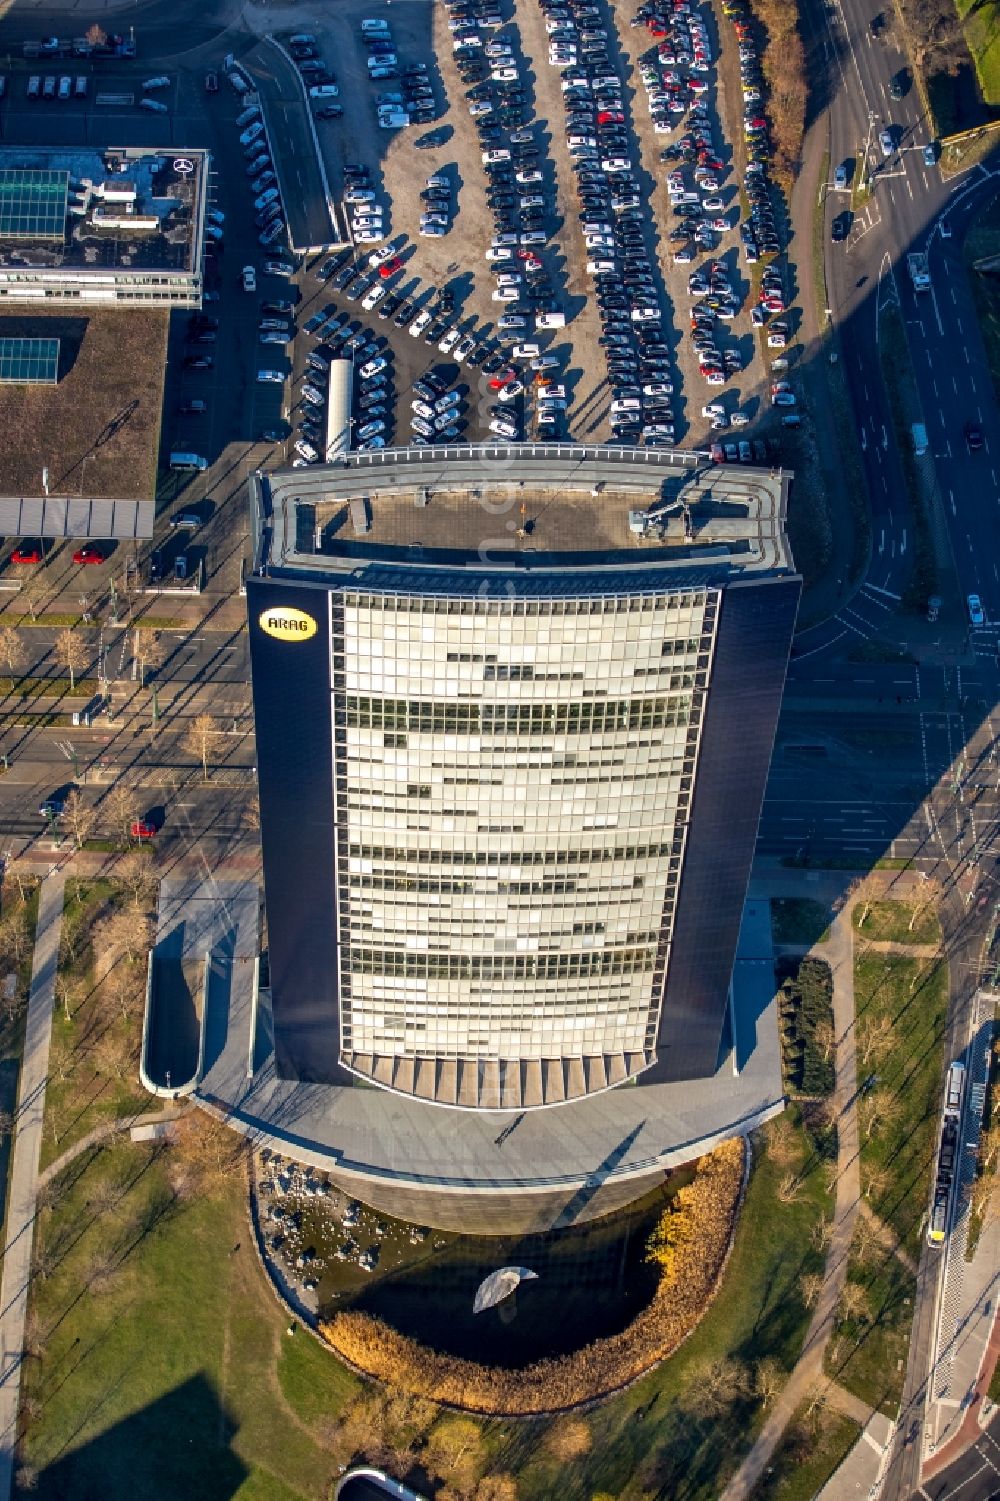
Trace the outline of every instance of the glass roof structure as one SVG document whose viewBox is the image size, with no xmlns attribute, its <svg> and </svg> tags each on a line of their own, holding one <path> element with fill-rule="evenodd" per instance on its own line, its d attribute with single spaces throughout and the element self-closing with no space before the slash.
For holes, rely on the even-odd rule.
<svg viewBox="0 0 1000 1501">
<path fill-rule="evenodd" d="M 38 169 L 0 168 L 0 238 L 32 240 L 63 240 L 65 236 L 69 182 L 69 173 L 65 171 Z"/>
<path fill-rule="evenodd" d="M 0 342 L 0 384 L 55 384 L 57 380 L 60 343 L 59 338 L 31 338 L 1 337 Z"/>
</svg>

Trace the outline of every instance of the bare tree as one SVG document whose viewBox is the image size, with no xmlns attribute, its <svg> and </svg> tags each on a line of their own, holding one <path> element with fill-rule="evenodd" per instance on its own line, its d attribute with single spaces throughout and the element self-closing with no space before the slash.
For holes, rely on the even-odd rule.
<svg viewBox="0 0 1000 1501">
<path fill-rule="evenodd" d="M 62 972 L 56 974 L 55 985 L 55 995 L 58 1003 L 62 1006 L 64 1017 L 67 1022 L 72 1022 L 75 1013 L 84 1002 L 84 989 L 80 980 L 73 975 Z"/>
<path fill-rule="evenodd" d="M 897 1122 L 900 1116 L 901 1108 L 897 1099 L 884 1087 L 873 1091 L 862 1099 L 859 1110 L 866 1141 Z"/>
<path fill-rule="evenodd" d="M 14 627 L 10 625 L 2 625 L 0 629 L 0 656 L 5 660 L 12 675 L 23 660 L 24 654 L 24 646 L 20 632 Z"/>
<path fill-rule="evenodd" d="M 102 987 L 109 1003 L 119 1011 L 123 1020 L 127 1022 L 141 1007 L 144 1001 L 146 972 L 145 967 L 139 964 L 122 962 L 114 966 L 105 980 Z"/>
<path fill-rule="evenodd" d="M 71 691 L 75 688 L 76 674 L 83 670 L 90 658 L 90 648 L 74 629 L 68 627 L 59 632 L 55 641 L 57 657 L 61 665 L 65 667 L 70 677 Z"/>
<path fill-rule="evenodd" d="M 78 849 L 82 849 L 86 841 L 91 835 L 96 824 L 96 812 L 94 808 L 85 804 L 82 795 L 75 787 L 66 798 L 63 809 L 63 818 L 73 837 Z"/>
<path fill-rule="evenodd" d="M 798 1163 L 801 1155 L 799 1140 L 791 1123 L 786 1117 L 780 1116 L 769 1121 L 765 1128 L 768 1154 L 777 1166 L 786 1168 Z"/>
<path fill-rule="evenodd" d="M 473 1501 L 518 1501 L 518 1487 L 515 1477 L 506 1473 L 484 1476 L 478 1483 L 474 1492 Z"/>
<path fill-rule="evenodd" d="M 873 1058 L 886 1052 L 893 1040 L 894 1025 L 891 1017 L 884 1012 L 860 1021 L 856 1029 L 856 1041 L 858 1053 L 864 1065 L 868 1065 Z"/>
<path fill-rule="evenodd" d="M 874 1166 L 867 1168 L 864 1175 L 865 1181 L 864 1197 L 870 1201 L 877 1201 L 882 1199 L 889 1190 L 893 1181 L 890 1173 L 884 1168 Z"/>
<path fill-rule="evenodd" d="M 867 1321 L 870 1314 L 869 1298 L 864 1288 L 854 1281 L 848 1280 L 845 1285 L 841 1295 L 838 1307 L 841 1321 Z"/>
<path fill-rule="evenodd" d="M 107 34 L 100 24 L 95 22 L 87 30 L 85 34 L 86 39 L 92 47 L 101 47 L 107 45 Z"/>
<path fill-rule="evenodd" d="M 785 1382 L 785 1372 L 779 1361 L 773 1357 L 767 1357 L 757 1362 L 754 1371 L 754 1391 L 761 1400 L 763 1406 L 767 1407 L 778 1394 Z"/>
<path fill-rule="evenodd" d="M 140 666 L 140 687 L 145 685 L 147 673 L 154 671 L 164 663 L 166 645 L 163 638 L 158 632 L 146 629 L 137 629 L 134 634 L 134 652 Z"/>
<path fill-rule="evenodd" d="M 259 795 L 255 790 L 244 804 L 243 815 L 244 826 L 248 832 L 258 832 L 260 828 L 260 814 Z"/>
<path fill-rule="evenodd" d="M 800 1287 L 805 1308 L 812 1309 L 818 1301 L 824 1284 L 824 1277 L 817 1273 L 806 1273 L 801 1277 Z"/>
<path fill-rule="evenodd" d="M 824 1063 L 829 1062 L 834 1052 L 836 1042 L 835 1029 L 832 1021 L 827 1018 L 821 1018 L 815 1025 L 813 1032 L 813 1043 L 820 1055 Z"/>
<path fill-rule="evenodd" d="M 117 909 L 101 927 L 100 933 L 103 946 L 113 955 L 126 954 L 130 965 L 141 954 L 148 950 L 152 936 L 150 919 L 141 908 L 133 906 Z"/>
<path fill-rule="evenodd" d="M 795 1202 L 800 1198 L 803 1186 L 801 1179 L 794 1172 L 787 1172 L 783 1177 L 778 1187 L 777 1194 L 779 1201 L 784 1204 L 790 1204 Z"/>
<path fill-rule="evenodd" d="M 885 1259 L 886 1253 L 879 1231 L 869 1218 L 862 1214 L 857 1217 L 852 1248 L 852 1254 L 862 1266 L 870 1267 Z"/>
<path fill-rule="evenodd" d="M 137 849 L 132 849 L 118 859 L 115 868 L 115 873 L 129 891 L 132 897 L 134 906 L 139 907 L 146 905 L 150 900 L 157 883 L 155 874 L 151 868 L 148 854 Z"/>
<path fill-rule="evenodd" d="M 25 901 L 29 891 L 33 890 L 39 879 L 28 866 L 23 854 L 15 854 L 11 853 L 3 861 L 3 872 L 4 878 L 12 878 L 17 885 L 21 903 Z"/>
<path fill-rule="evenodd" d="M 740 1398 L 747 1394 L 749 1384 L 747 1371 L 743 1363 L 734 1357 L 729 1356 L 701 1365 L 693 1374 L 692 1407 L 702 1416 L 712 1418 L 717 1417 Z"/>
<path fill-rule="evenodd" d="M 112 833 L 124 841 L 128 840 L 131 825 L 138 817 L 138 802 L 136 790 L 120 777 L 107 791 L 101 801 L 99 809 L 102 820 Z"/>
<path fill-rule="evenodd" d="M 48 581 L 43 571 L 39 570 L 32 570 L 20 584 L 18 592 L 18 599 L 27 609 L 33 623 L 37 621 L 40 606 L 49 589 Z"/>
<path fill-rule="evenodd" d="M 202 765 L 204 781 L 208 782 L 208 758 L 220 734 L 219 726 L 213 716 L 206 714 L 200 714 L 189 725 L 185 739 L 185 745 L 188 751 L 199 759 Z"/>
<path fill-rule="evenodd" d="M 981 1159 L 984 1170 L 994 1170 L 1000 1153 L 1000 1123 L 989 1126 L 980 1136 L 980 1149 Z"/>
<path fill-rule="evenodd" d="M 862 929 L 869 916 L 872 905 L 883 895 L 883 884 L 881 879 L 869 874 L 858 881 L 852 886 L 850 894 L 855 905 L 860 905 L 862 909 L 857 925 L 859 930 Z"/>
<path fill-rule="evenodd" d="M 938 882 L 930 878 L 922 880 L 912 902 L 911 915 L 907 930 L 912 933 L 920 920 L 926 915 L 928 911 L 936 908 L 940 900 L 941 890 Z"/>
</svg>

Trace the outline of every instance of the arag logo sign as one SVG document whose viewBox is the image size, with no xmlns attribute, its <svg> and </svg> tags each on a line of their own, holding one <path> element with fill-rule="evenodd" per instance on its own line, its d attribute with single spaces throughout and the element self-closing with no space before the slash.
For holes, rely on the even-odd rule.
<svg viewBox="0 0 1000 1501">
<path fill-rule="evenodd" d="M 315 635 L 318 627 L 316 620 L 304 612 L 294 608 L 284 607 L 272 607 L 259 615 L 259 625 L 265 634 L 275 639 L 285 642 L 303 642 Z"/>
</svg>

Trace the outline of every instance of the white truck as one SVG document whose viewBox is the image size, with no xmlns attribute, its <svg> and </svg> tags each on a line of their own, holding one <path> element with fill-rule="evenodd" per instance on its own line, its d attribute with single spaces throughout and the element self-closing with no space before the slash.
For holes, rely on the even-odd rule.
<svg viewBox="0 0 1000 1501">
<path fill-rule="evenodd" d="M 910 252 L 907 257 L 907 265 L 915 292 L 929 291 L 931 287 L 931 279 L 926 252 Z"/>
</svg>

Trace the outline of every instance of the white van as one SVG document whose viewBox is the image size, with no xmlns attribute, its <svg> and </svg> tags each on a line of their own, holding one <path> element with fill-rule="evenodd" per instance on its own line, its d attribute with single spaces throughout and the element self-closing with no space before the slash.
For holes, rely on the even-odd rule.
<svg viewBox="0 0 1000 1501">
<path fill-rule="evenodd" d="M 197 454 L 185 452 L 172 452 L 169 458 L 169 466 L 171 470 L 193 470 L 202 472 L 208 469 L 209 464 L 207 459 Z"/>
<path fill-rule="evenodd" d="M 565 313 L 558 311 L 549 311 L 536 313 L 535 323 L 537 329 L 560 328 L 565 327 L 566 323 Z"/>
<path fill-rule="evenodd" d="M 383 129 L 396 129 L 408 126 L 410 122 L 410 116 L 406 111 L 397 109 L 393 110 L 388 109 L 379 112 L 379 126 Z"/>
<path fill-rule="evenodd" d="M 387 21 L 380 19 L 364 19 L 361 23 L 361 34 L 366 37 L 377 36 L 388 36 L 389 32 L 389 25 Z"/>
<path fill-rule="evenodd" d="M 314 85 L 309 88 L 309 96 L 313 99 L 327 99 L 339 96 L 339 87 L 335 84 L 324 84 L 322 85 Z"/>
</svg>

